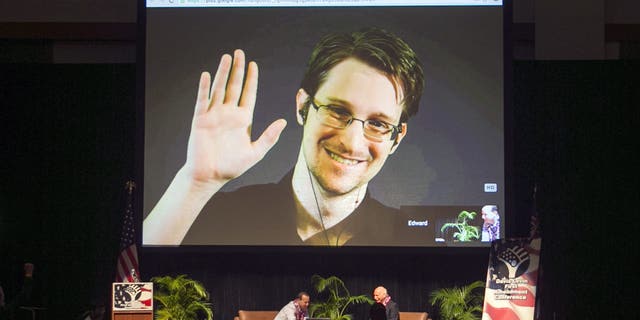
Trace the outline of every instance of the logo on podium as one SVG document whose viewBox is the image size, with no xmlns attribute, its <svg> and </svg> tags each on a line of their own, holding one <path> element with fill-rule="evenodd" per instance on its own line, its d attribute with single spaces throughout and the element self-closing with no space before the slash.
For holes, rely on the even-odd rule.
<svg viewBox="0 0 640 320">
<path fill-rule="evenodd" d="M 147 310 L 153 310 L 153 282 L 118 282 L 113 283 L 112 294 L 112 305 L 113 311 L 134 311 L 138 310 L 142 311 Z"/>
</svg>

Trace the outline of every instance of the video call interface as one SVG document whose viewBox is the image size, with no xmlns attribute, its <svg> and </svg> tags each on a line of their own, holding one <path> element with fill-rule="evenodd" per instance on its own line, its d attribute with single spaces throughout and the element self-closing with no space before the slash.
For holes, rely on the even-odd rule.
<svg viewBox="0 0 640 320">
<path fill-rule="evenodd" d="M 219 193 L 230 193 L 246 187 L 278 183 L 293 170 L 299 155 L 304 127 L 297 122 L 296 96 L 314 45 L 327 33 L 356 31 L 371 27 L 383 29 L 400 37 L 414 50 L 422 64 L 425 78 L 425 85 L 417 114 L 408 120 L 406 135 L 365 189 L 369 197 L 394 210 L 403 222 L 394 226 L 393 235 L 383 243 L 349 242 L 335 244 L 344 246 L 487 247 L 491 240 L 504 236 L 505 200 L 503 1 L 408 1 L 403 5 L 396 1 L 221 1 L 147 0 L 145 16 L 144 93 L 144 185 L 143 214 L 146 219 L 163 195 L 186 160 L 188 144 L 201 72 L 207 71 L 214 75 L 223 54 L 233 54 L 235 49 L 243 49 L 247 61 L 255 61 L 260 69 L 251 133 L 253 141 L 276 119 L 285 118 L 287 124 L 278 141 L 263 159 L 238 177 L 225 184 Z M 191 227 L 209 230 L 210 236 L 186 237 L 181 245 L 212 246 L 279 246 L 332 245 L 329 236 L 326 243 L 298 242 L 281 236 L 283 226 L 296 223 L 269 216 L 269 194 L 257 193 L 256 197 L 243 200 L 264 205 L 243 213 L 241 208 L 229 207 L 214 212 L 205 207 Z M 358 224 L 381 224 L 364 213 Z M 142 245 L 164 246 L 172 243 L 150 242 Z M 261 232 L 253 232 L 250 226 L 259 222 Z M 145 223 L 143 233 L 148 231 Z"/>
</svg>

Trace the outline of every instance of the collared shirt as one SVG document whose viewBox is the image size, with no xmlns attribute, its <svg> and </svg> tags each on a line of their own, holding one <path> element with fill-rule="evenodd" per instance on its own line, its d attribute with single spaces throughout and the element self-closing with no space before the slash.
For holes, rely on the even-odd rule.
<svg viewBox="0 0 640 320">
<path fill-rule="evenodd" d="M 483 224 L 481 241 L 489 241 L 489 242 L 494 240 L 499 239 L 500 224 L 500 220 L 496 220 L 493 224 L 489 224 L 487 223 Z"/>
<path fill-rule="evenodd" d="M 298 304 L 296 300 L 291 301 L 281 309 L 274 319 L 275 320 L 304 320 L 304 318 L 308 316 L 307 310 L 302 310 Z"/>
</svg>

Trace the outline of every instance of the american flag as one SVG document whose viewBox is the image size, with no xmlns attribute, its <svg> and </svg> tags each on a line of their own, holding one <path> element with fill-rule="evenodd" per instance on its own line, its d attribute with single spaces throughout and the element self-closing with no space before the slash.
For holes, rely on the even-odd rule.
<svg viewBox="0 0 640 320">
<path fill-rule="evenodd" d="M 116 277 L 115 282 L 139 282 L 139 271 L 137 249 L 135 241 L 135 231 L 133 215 L 132 198 L 133 189 L 135 188 L 135 183 L 132 181 L 127 181 L 126 186 L 128 193 L 128 198 L 123 222 L 123 226 L 120 241 L 120 252 L 117 263 Z"/>
</svg>

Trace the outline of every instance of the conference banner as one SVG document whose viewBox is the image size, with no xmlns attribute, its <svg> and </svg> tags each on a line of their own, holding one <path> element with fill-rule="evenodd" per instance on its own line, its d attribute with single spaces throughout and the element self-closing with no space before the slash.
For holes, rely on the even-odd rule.
<svg viewBox="0 0 640 320">
<path fill-rule="evenodd" d="M 482 320 L 534 320 L 536 301 L 536 290 L 538 278 L 541 238 L 518 238 L 516 239 L 501 239 L 493 241 L 491 246 L 487 276 Z"/>
</svg>

